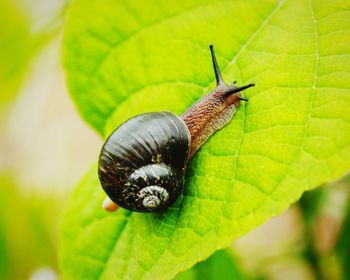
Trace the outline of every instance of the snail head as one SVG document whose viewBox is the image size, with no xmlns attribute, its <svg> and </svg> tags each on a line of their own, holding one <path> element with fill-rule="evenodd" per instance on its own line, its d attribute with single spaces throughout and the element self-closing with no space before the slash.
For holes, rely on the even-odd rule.
<svg viewBox="0 0 350 280">
<path fill-rule="evenodd" d="M 248 88 L 255 86 L 255 84 L 254 83 L 250 83 L 246 85 L 239 87 L 236 86 L 236 81 L 232 84 L 226 84 L 223 79 L 219 68 L 217 62 L 214 50 L 213 44 L 211 44 L 210 47 L 211 54 L 214 71 L 217 84 L 217 88 L 220 93 L 224 98 L 226 100 L 230 103 L 235 103 L 240 101 L 240 100 L 244 101 L 248 101 L 248 99 L 241 96 L 240 92 Z"/>
</svg>

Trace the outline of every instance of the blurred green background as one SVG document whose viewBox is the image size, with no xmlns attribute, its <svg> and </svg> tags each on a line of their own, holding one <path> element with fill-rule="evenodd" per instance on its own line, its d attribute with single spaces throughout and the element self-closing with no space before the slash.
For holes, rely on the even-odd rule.
<svg viewBox="0 0 350 280">
<path fill-rule="evenodd" d="M 57 261 L 57 241 L 60 218 L 71 189 L 96 159 L 102 142 L 92 130 L 86 126 L 77 113 L 66 90 L 60 58 L 60 47 L 67 0 L 0 0 L 0 279 L 59 279 L 59 271 Z M 323 186 L 314 191 L 305 193 L 300 202 L 290 207 L 288 211 L 266 223 L 233 243 L 231 247 L 215 254 L 205 262 L 198 264 L 190 271 L 179 274 L 176 279 L 251 279 L 350 279 L 350 214 L 349 191 L 350 178 L 346 177 L 337 182 Z"/>
</svg>

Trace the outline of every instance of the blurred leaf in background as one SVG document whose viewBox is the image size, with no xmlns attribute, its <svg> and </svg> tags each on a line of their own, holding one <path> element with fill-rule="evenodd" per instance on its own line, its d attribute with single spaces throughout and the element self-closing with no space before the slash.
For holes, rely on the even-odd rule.
<svg viewBox="0 0 350 280">
<path fill-rule="evenodd" d="M 11 179 L 4 177 L 0 177 L 0 258 L 1 262 L 0 266 L 2 279 L 27 279 L 34 269 L 44 266 L 47 266 L 57 270 L 56 251 L 56 243 L 58 228 L 57 220 L 61 213 L 60 198 L 56 196 L 43 196 L 33 190 L 26 193 L 21 192 L 19 187 Z"/>
<path fill-rule="evenodd" d="M 343 263 L 344 258 L 338 257 L 346 255 L 350 247 L 348 242 L 344 240 L 344 234 L 348 234 L 348 214 L 350 203 L 350 176 L 346 176 L 335 182 L 330 183 L 316 190 L 305 193 L 298 203 L 301 210 L 301 216 L 303 219 L 305 248 L 302 255 L 308 262 L 312 268 L 317 279 L 339 279 L 341 272 L 341 267 L 347 270 L 348 264 Z M 349 275 L 345 272 L 344 276 Z M 339 256 L 336 252 L 340 252 Z"/>
<path fill-rule="evenodd" d="M 23 5 L 27 1 L 13 0 L 1 0 L 0 3 L 0 84 L 0 109 L 17 94 L 23 80 L 26 76 L 26 69 L 33 57 L 40 49 L 58 30 L 57 26 L 54 28 L 45 28 L 41 30 L 32 30 L 32 21 L 29 13 L 24 11 Z"/>
<path fill-rule="evenodd" d="M 344 277 L 344 279 L 350 279 L 350 263 L 349 265 L 350 259 L 350 203 L 348 203 L 347 207 L 344 221 L 337 244 L 337 252 L 340 259 L 342 270 L 342 274 Z"/>
<path fill-rule="evenodd" d="M 219 279 L 232 280 L 245 280 L 250 278 L 243 276 L 243 275 L 230 252 L 227 250 L 221 250 L 216 252 L 207 259 L 205 261 L 197 263 L 193 268 L 185 272 L 178 273 L 174 280 L 215 280 Z"/>
<path fill-rule="evenodd" d="M 21 180 L 15 170 L 11 170 L 11 165 L 4 166 L 0 164 L 0 279 L 28 279 L 35 270 L 43 266 L 47 266 L 57 271 L 56 251 L 58 219 L 62 210 L 62 196 L 48 191 L 44 194 L 34 186 L 19 184 Z M 27 79 L 31 73 L 30 65 L 37 55 L 52 39 L 57 38 L 61 27 L 65 1 L 23 0 L 0 0 L 0 130 L 1 144 L 5 143 L 6 134 L 5 130 L 9 116 L 14 105 L 12 101 L 26 84 Z M 9 148 L 8 153 L 0 155 L 2 161 L 13 162 L 11 150 L 16 148 L 16 141 Z M 33 104 L 38 100 L 32 100 L 27 105 L 29 114 Z M 20 134 L 19 138 L 22 140 L 27 138 Z M 52 2 L 57 2 L 56 6 L 51 7 Z M 54 8 L 50 14 L 47 8 Z M 44 12 L 45 1 L 48 6 Z M 7 148 L 1 147 L 1 153 Z M 24 162 L 17 162 L 16 165 L 20 165 Z M 48 184 L 47 189 L 51 189 Z"/>
</svg>

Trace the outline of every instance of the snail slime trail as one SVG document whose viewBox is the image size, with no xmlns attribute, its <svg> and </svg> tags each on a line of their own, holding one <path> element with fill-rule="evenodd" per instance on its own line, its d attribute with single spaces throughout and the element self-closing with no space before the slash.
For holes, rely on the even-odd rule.
<svg viewBox="0 0 350 280">
<path fill-rule="evenodd" d="M 154 212 L 163 210 L 170 206 L 180 195 L 183 185 L 183 176 L 188 162 L 213 133 L 226 125 L 230 121 L 237 110 L 241 100 L 248 101 L 248 99 L 242 97 L 240 92 L 255 85 L 251 83 L 238 88 L 235 84 L 224 84 L 215 56 L 213 45 L 209 45 L 217 84 L 213 91 L 201 98 L 180 117 L 173 113 L 165 111 L 145 113 L 134 117 L 126 121 L 113 131 L 104 144 L 100 153 L 98 165 L 98 173 L 101 184 L 108 197 L 104 202 L 103 207 L 108 211 L 115 211 L 119 206 L 136 212 Z"/>
</svg>

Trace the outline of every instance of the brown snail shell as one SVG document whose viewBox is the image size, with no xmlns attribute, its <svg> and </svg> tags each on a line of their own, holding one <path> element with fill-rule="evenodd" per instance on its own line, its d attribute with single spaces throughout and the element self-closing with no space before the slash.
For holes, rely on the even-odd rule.
<svg viewBox="0 0 350 280">
<path fill-rule="evenodd" d="M 103 188 L 110 198 L 116 203 L 122 207 L 135 211 L 146 212 L 150 212 L 163 209 L 170 205 L 178 196 L 182 189 L 183 179 L 183 175 L 188 159 L 189 152 L 190 134 L 183 120 L 175 114 L 168 112 L 153 112 L 139 115 L 125 122 L 114 131 L 107 140 L 102 148 L 99 160 L 99 177 Z"/>
</svg>

